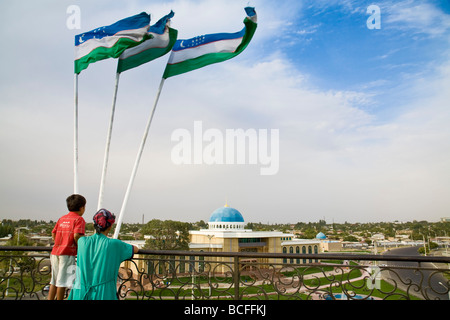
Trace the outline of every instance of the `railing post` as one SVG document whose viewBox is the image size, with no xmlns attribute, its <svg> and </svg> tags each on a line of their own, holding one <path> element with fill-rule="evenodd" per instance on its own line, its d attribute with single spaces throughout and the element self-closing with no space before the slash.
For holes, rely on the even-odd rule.
<svg viewBox="0 0 450 320">
<path fill-rule="evenodd" d="M 235 300 L 239 300 L 239 283 L 240 277 L 239 262 L 239 258 L 236 254 L 234 257 L 234 274 L 233 278 L 234 286 L 234 298 Z"/>
</svg>

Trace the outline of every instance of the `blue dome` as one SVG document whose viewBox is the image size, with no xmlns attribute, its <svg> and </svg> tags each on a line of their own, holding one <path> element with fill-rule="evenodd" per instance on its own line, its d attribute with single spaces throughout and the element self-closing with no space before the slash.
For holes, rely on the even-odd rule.
<svg viewBox="0 0 450 320">
<path fill-rule="evenodd" d="M 324 235 L 322 232 L 320 232 L 316 235 L 316 239 L 326 239 L 325 233 Z"/>
<path fill-rule="evenodd" d="M 216 209 L 212 214 L 211 214 L 209 222 L 244 222 L 244 220 L 242 214 L 237 210 L 233 208 L 227 206 Z"/>
</svg>

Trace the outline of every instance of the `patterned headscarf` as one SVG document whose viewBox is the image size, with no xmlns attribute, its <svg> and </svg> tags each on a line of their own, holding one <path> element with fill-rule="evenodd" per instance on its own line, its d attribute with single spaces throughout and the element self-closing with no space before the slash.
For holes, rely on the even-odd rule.
<svg viewBox="0 0 450 320">
<path fill-rule="evenodd" d="M 94 222 L 94 226 L 97 231 L 103 231 L 109 228 L 115 221 L 115 215 L 113 214 L 109 211 L 105 209 L 100 209 L 94 216 L 93 220 Z"/>
</svg>

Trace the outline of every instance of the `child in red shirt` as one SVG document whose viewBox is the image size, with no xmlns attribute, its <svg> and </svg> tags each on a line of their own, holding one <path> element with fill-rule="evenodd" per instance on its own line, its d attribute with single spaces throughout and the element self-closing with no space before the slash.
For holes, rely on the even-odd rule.
<svg viewBox="0 0 450 320">
<path fill-rule="evenodd" d="M 51 254 L 52 274 L 48 299 L 51 300 L 63 300 L 66 288 L 72 286 L 71 282 L 74 280 L 73 275 L 75 270 L 77 250 L 77 240 L 85 234 L 85 221 L 82 217 L 85 211 L 86 199 L 82 196 L 77 194 L 73 194 L 66 199 L 67 207 L 70 212 L 59 219 L 52 232 L 52 236 L 54 241 L 54 245 Z"/>
</svg>

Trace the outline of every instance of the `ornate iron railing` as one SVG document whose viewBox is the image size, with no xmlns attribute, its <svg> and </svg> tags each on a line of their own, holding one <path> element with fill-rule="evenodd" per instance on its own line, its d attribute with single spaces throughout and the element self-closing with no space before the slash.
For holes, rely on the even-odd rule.
<svg viewBox="0 0 450 320">
<path fill-rule="evenodd" d="M 439 256 L 397 256 L 393 255 L 337 254 L 326 253 L 315 254 L 230 253 L 179 251 L 161 251 L 141 250 L 135 258 L 125 261 L 120 269 L 117 285 L 119 299 L 142 300 L 214 300 L 218 299 L 241 300 L 374 300 L 380 299 L 393 300 L 425 299 L 430 300 L 448 300 L 450 283 L 449 257 Z M 51 271 L 49 256 L 50 247 L 0 247 L 0 300 L 12 299 L 16 300 L 25 299 L 41 300 L 47 298 Z"/>
</svg>

